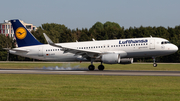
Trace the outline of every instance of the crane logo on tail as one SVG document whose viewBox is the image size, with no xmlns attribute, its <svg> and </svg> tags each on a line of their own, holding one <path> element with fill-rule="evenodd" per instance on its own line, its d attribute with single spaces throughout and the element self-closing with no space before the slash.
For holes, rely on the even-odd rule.
<svg viewBox="0 0 180 101">
<path fill-rule="evenodd" d="M 26 37 L 27 33 L 26 29 L 22 27 L 18 27 L 20 28 L 17 28 L 16 33 L 15 33 L 17 38 L 20 39 L 24 39 Z"/>
</svg>

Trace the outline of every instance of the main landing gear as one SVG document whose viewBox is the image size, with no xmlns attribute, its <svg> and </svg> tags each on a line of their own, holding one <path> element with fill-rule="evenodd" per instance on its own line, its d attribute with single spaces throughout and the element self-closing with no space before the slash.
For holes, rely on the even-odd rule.
<svg viewBox="0 0 180 101">
<path fill-rule="evenodd" d="M 101 61 L 101 65 L 98 66 L 99 71 L 100 70 L 104 70 L 104 65 L 103 67 L 102 63 Z"/>
<path fill-rule="evenodd" d="M 95 66 L 91 64 L 91 65 L 88 66 L 88 68 L 91 72 L 92 71 L 95 69 Z"/>
<path fill-rule="evenodd" d="M 92 71 L 95 69 L 95 66 L 91 64 L 91 65 L 88 66 L 88 68 L 91 72 Z M 103 66 L 102 64 L 98 66 L 98 69 L 102 71 L 103 69 L 104 71 L 104 64 Z"/>
<path fill-rule="evenodd" d="M 91 59 L 91 65 L 88 66 L 88 68 L 91 72 L 92 71 L 96 68 L 95 67 L 93 64 L 93 61 Z M 103 67 L 102 63 L 101 61 L 101 65 L 98 66 L 99 71 L 100 70 L 104 70 L 104 65 Z"/>
<path fill-rule="evenodd" d="M 94 59 L 91 58 L 91 65 L 88 66 L 88 68 L 91 72 L 92 71 L 96 68 L 95 67 L 93 64 Z"/>
<path fill-rule="evenodd" d="M 155 61 L 155 57 L 152 57 L 154 62 L 153 65 L 155 67 L 157 67 L 157 63 Z"/>
</svg>

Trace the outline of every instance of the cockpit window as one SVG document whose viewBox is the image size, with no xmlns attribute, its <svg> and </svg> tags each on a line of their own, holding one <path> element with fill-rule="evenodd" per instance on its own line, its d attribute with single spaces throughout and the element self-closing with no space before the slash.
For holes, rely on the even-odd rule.
<svg viewBox="0 0 180 101">
<path fill-rule="evenodd" d="M 170 44 L 170 42 L 168 41 L 162 41 L 161 44 Z"/>
</svg>

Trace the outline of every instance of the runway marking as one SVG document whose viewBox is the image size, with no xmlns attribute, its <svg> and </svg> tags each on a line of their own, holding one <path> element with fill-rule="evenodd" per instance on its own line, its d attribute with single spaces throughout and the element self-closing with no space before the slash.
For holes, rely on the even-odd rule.
<svg viewBox="0 0 180 101">
<path fill-rule="evenodd" d="M 123 71 L 117 70 L 111 70 L 97 71 L 99 70 L 91 71 L 84 71 L 78 70 L 80 71 L 68 70 L 40 70 L 42 69 L 33 70 L 27 69 L 29 70 L 20 70 L 16 69 L 12 70 L 3 69 L 5 70 L 0 70 L 0 74 L 59 74 L 74 75 L 112 75 L 127 76 L 180 76 L 180 71 L 127 71 L 121 70 Z"/>
</svg>

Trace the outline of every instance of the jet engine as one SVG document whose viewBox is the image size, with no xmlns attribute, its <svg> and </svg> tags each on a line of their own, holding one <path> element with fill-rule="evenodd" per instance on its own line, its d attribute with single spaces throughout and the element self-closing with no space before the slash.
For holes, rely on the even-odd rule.
<svg viewBox="0 0 180 101">
<path fill-rule="evenodd" d="M 103 55 L 102 56 L 101 61 L 106 64 L 132 64 L 133 62 L 133 58 L 120 58 L 120 54 L 105 54 Z"/>
<path fill-rule="evenodd" d="M 120 63 L 120 54 L 105 54 L 103 55 L 102 56 L 102 62 L 106 64 L 116 64 Z"/>
<path fill-rule="evenodd" d="M 132 64 L 133 62 L 133 58 L 121 58 L 120 64 Z"/>
</svg>

